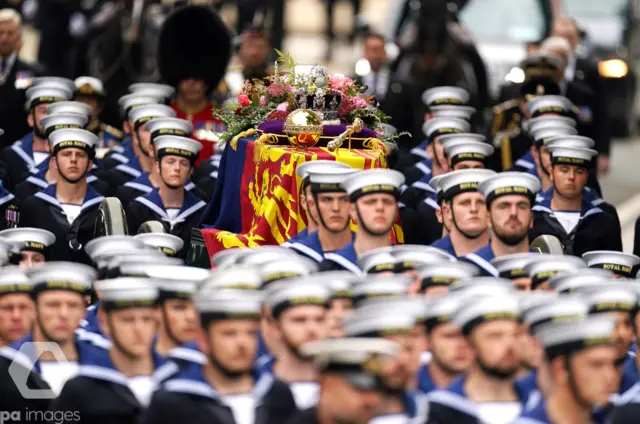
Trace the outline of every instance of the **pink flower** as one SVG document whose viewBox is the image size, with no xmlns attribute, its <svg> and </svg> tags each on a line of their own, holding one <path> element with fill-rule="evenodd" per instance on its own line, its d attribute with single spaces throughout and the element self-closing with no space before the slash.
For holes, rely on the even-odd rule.
<svg viewBox="0 0 640 424">
<path fill-rule="evenodd" d="M 289 105 L 288 102 L 282 102 L 284 103 L 280 103 L 277 107 L 276 110 L 283 112 L 287 112 L 288 110 Z"/>
<path fill-rule="evenodd" d="M 284 121 L 290 113 L 287 111 L 274 110 L 267 116 L 266 120 L 269 121 Z"/>
<path fill-rule="evenodd" d="M 346 98 L 343 98 L 339 106 L 338 113 L 339 117 L 343 118 L 350 114 L 356 107 L 351 99 L 344 97 Z"/>
<path fill-rule="evenodd" d="M 332 89 L 337 90 L 341 90 L 346 84 L 348 79 L 345 75 L 341 74 L 334 74 L 329 77 L 329 87 Z"/>
<path fill-rule="evenodd" d="M 259 103 L 261 107 L 263 107 L 267 105 L 267 100 L 266 96 L 261 96 L 259 100 Z"/>
<path fill-rule="evenodd" d="M 356 108 L 363 108 L 367 105 L 367 101 L 364 98 L 357 96 L 352 98 L 353 102 Z"/>
<path fill-rule="evenodd" d="M 246 107 L 250 105 L 250 99 L 248 95 L 246 94 L 241 94 L 238 98 L 238 102 L 241 106 Z"/>
</svg>

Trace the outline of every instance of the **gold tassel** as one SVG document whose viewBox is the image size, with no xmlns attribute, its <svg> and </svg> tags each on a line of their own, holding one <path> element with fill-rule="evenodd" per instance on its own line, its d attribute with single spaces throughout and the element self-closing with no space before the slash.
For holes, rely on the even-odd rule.
<svg viewBox="0 0 640 424">
<path fill-rule="evenodd" d="M 248 130 L 241 132 L 235 136 L 234 136 L 230 142 L 231 147 L 235 152 L 237 149 L 237 144 L 240 138 L 243 138 L 252 136 L 256 134 L 257 133 L 256 129 L 252 128 L 248 129 Z"/>
<path fill-rule="evenodd" d="M 260 165 L 262 148 L 264 144 L 273 145 L 278 144 L 278 137 L 274 134 L 270 134 L 264 133 L 254 142 L 253 161 L 256 166 Z"/>
<path fill-rule="evenodd" d="M 379 151 L 382 152 L 386 157 L 389 153 L 388 148 L 386 144 L 380 140 L 376 138 L 369 138 L 363 141 L 363 147 L 368 148 L 375 151 Z"/>
</svg>

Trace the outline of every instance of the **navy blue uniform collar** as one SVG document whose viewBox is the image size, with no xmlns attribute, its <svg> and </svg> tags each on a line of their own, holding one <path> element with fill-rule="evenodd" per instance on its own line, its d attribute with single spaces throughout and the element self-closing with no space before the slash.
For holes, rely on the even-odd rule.
<svg viewBox="0 0 640 424">
<path fill-rule="evenodd" d="M 419 157 L 427 160 L 431 160 L 430 156 L 429 155 L 426 150 L 426 149 L 428 145 L 428 140 L 423 140 L 417 147 L 413 148 L 410 150 L 411 154 L 415 155 Z"/>
<path fill-rule="evenodd" d="M 553 186 L 536 197 L 536 203 L 531 210 L 546 213 L 551 215 L 555 212 L 551 209 L 551 202 L 553 195 Z M 594 195 L 584 189 L 580 216 L 580 220 L 592 215 L 603 213 L 602 209 L 601 209 L 591 203 L 594 201 Z M 584 194 L 586 193 L 590 193 L 589 195 Z"/>
<path fill-rule="evenodd" d="M 527 153 L 526 153 L 520 158 L 516 160 L 515 165 L 527 170 L 528 171 L 532 169 L 536 169 L 535 161 L 534 160 L 533 156 L 529 150 Z"/>
<path fill-rule="evenodd" d="M 450 235 L 448 235 L 444 237 L 431 244 L 430 246 L 436 248 L 443 250 L 454 256 L 458 257 L 453 246 Z"/>
<path fill-rule="evenodd" d="M 617 406 L 633 402 L 637 402 L 637 399 L 640 398 L 640 374 L 638 371 L 634 357 L 628 356 L 624 363 L 622 378 L 620 386 L 619 393 L 612 395 L 610 399 L 611 403 Z"/>
<path fill-rule="evenodd" d="M 429 369 L 429 364 L 422 364 L 419 369 L 418 374 L 418 389 L 422 392 L 427 394 L 437 389 L 437 387 L 431 376 Z"/>
<path fill-rule="evenodd" d="M 15 196 L 0 185 L 0 206 L 5 204 L 9 202 L 15 198 Z"/>
<path fill-rule="evenodd" d="M 361 269 L 357 264 L 357 254 L 354 247 L 354 243 L 352 242 L 345 246 L 344 248 L 325 254 L 325 259 L 333 262 L 337 264 L 343 268 L 354 273 L 358 275 L 362 275 L 363 273 Z"/>
<path fill-rule="evenodd" d="M 437 193 L 435 192 L 428 197 L 423 200 L 423 203 L 435 211 L 436 210 L 440 210 L 440 206 L 437 202 Z"/>
<path fill-rule="evenodd" d="M 60 209 L 63 209 L 56 197 L 56 190 L 57 184 L 51 184 L 44 189 L 40 192 L 36 193 L 35 196 L 48 203 Z M 88 184 L 86 193 L 83 202 L 81 206 L 81 213 L 87 209 L 91 207 L 100 203 L 105 198 L 103 196 L 93 189 L 91 185 Z"/>
<path fill-rule="evenodd" d="M 27 166 L 30 169 L 36 166 L 35 161 L 33 157 L 33 134 L 34 133 L 30 132 L 21 139 L 15 142 L 11 147 L 11 148 L 23 161 Z"/>
<path fill-rule="evenodd" d="M 322 262 L 324 259 L 324 253 L 318 236 L 318 232 L 316 231 L 303 238 L 296 241 L 289 241 L 286 246 L 287 247 L 296 251 L 303 255 L 308 257 L 318 262 Z"/>
<path fill-rule="evenodd" d="M 537 379 L 537 369 L 529 373 L 524 377 L 516 381 L 515 384 L 519 389 L 523 393 L 526 400 L 524 403 L 524 410 L 527 411 L 534 409 L 543 399 L 542 395 L 539 389 Z"/>
<path fill-rule="evenodd" d="M 546 401 L 540 401 L 533 409 L 523 412 L 519 418 L 513 424 L 552 424 L 547 415 L 546 410 Z"/>
<path fill-rule="evenodd" d="M 491 260 L 495 258 L 495 255 L 493 251 L 490 242 L 489 244 L 480 249 L 473 253 L 464 256 L 464 259 L 476 265 L 489 275 L 497 277 L 499 276 L 499 273 L 495 267 L 491 264 Z"/>
<path fill-rule="evenodd" d="M 162 220 L 170 223 L 172 227 L 176 224 L 182 222 L 194 213 L 206 206 L 206 203 L 184 189 L 184 200 L 182 205 L 176 218 L 172 220 L 166 211 L 159 193 L 159 189 L 156 188 L 148 193 L 135 199 L 135 201 L 140 203 L 161 217 Z"/>
</svg>

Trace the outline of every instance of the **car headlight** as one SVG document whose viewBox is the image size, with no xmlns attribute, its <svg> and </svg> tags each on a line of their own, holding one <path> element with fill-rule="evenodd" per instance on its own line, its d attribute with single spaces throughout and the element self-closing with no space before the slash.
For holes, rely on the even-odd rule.
<svg viewBox="0 0 640 424">
<path fill-rule="evenodd" d="M 627 75 L 628 71 L 628 66 L 623 60 L 617 59 L 609 59 L 611 60 L 600 61 L 598 64 L 598 68 L 600 75 L 606 78 L 621 78 Z"/>
</svg>

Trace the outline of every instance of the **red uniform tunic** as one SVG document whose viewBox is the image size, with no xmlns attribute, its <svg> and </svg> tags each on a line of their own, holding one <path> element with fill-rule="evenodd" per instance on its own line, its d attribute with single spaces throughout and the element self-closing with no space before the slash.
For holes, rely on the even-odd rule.
<svg viewBox="0 0 640 424">
<path fill-rule="evenodd" d="M 184 119 L 189 121 L 194 125 L 194 130 L 192 137 L 197 140 L 204 146 L 200 152 L 196 162 L 196 166 L 213 155 L 216 142 L 212 134 L 222 132 L 225 130 L 224 124 L 213 116 L 213 104 L 209 101 L 200 111 L 191 111 L 187 112 L 183 111 L 178 107 L 177 102 L 173 102 L 170 106 L 176 111 L 178 118 Z"/>
</svg>

